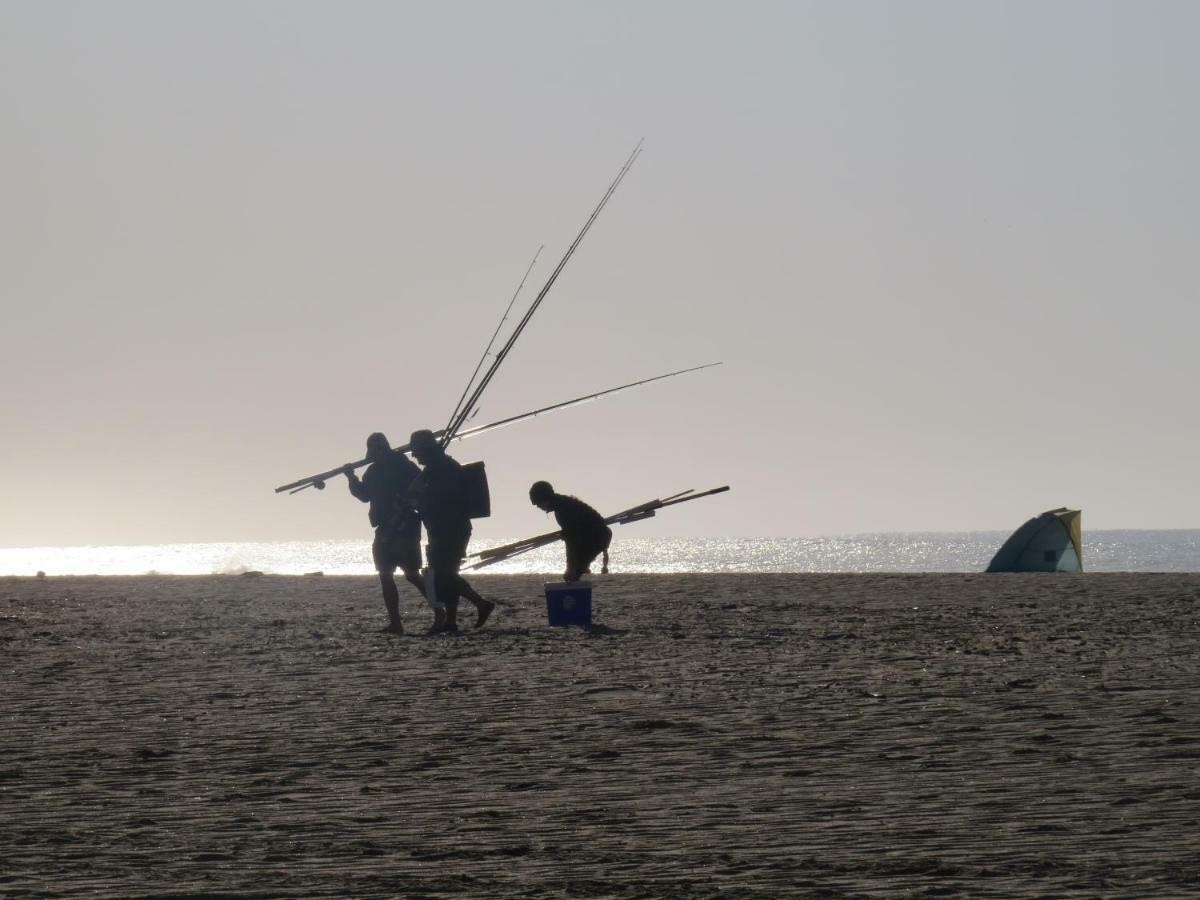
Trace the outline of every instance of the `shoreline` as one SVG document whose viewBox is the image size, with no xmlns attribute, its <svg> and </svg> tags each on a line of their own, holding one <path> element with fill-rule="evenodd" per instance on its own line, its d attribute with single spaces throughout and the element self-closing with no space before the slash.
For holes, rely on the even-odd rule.
<svg viewBox="0 0 1200 900">
<path fill-rule="evenodd" d="M 1080 591 L 1107 581 L 1132 590 L 1129 579 L 1166 583 L 1200 581 L 1200 571 L 1112 571 L 1073 573 L 893 572 L 829 572 L 618 573 L 587 578 L 597 596 L 604 596 L 610 587 L 622 595 L 628 590 L 628 582 L 646 581 L 655 582 L 710 580 L 723 589 L 734 589 L 743 582 L 797 582 L 844 594 L 842 582 L 849 582 L 853 591 L 856 583 L 896 579 L 956 583 L 983 579 L 982 590 L 990 583 L 997 589 L 1024 585 L 1037 594 L 1052 593 L 1076 580 Z M 202 583 L 210 581 L 229 589 L 238 584 L 249 590 L 252 585 L 279 587 L 328 583 L 349 586 L 357 592 L 378 593 L 378 580 L 376 575 L 311 573 L 302 575 L 253 572 L 238 573 L 198 574 L 147 573 L 134 575 L 0 575 L 0 586 L 67 585 L 82 587 L 112 585 L 128 582 L 134 588 L 158 582 Z M 481 574 L 467 572 L 463 575 L 487 597 L 490 591 L 517 591 L 521 599 L 541 603 L 543 584 L 562 582 L 562 573 Z M 402 607 L 424 608 L 423 601 L 397 571 L 396 580 L 400 588 Z"/>
<path fill-rule="evenodd" d="M 1008 537 L 1008 533 L 870 534 L 843 537 L 724 539 L 640 538 L 630 535 L 615 539 L 611 560 L 614 572 L 628 574 L 780 573 L 791 574 L 859 572 L 982 573 Z M 50 575 L 141 575 L 145 574 L 234 575 L 249 571 L 300 576 L 317 570 L 332 575 L 374 576 L 368 539 L 323 542 L 224 543 L 0 549 L 0 573 L 31 576 L 40 570 Z M 1086 532 L 1083 556 L 1085 573 L 1200 571 L 1200 530 Z M 562 545 L 552 545 L 483 570 L 479 574 L 557 574 L 563 567 Z M 471 551 L 497 544 L 491 540 L 476 540 Z"/>
</svg>

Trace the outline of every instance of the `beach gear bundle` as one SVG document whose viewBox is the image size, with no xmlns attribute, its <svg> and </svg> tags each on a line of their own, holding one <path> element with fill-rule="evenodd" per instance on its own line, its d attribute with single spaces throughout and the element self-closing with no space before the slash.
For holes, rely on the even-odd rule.
<svg viewBox="0 0 1200 900">
<path fill-rule="evenodd" d="M 488 355 L 515 299 L 515 294 L 475 371 L 439 439 L 443 447 L 454 439 L 465 423 L 474 415 L 482 395 L 548 294 L 557 279 L 610 199 L 641 153 L 642 142 L 640 140 L 593 211 L 504 345 L 496 355 L 492 364 L 480 378 L 478 374 L 483 361 Z"/>
<path fill-rule="evenodd" d="M 493 355 L 492 349 L 541 251 L 540 247 L 527 268 L 449 418 L 447 426 L 432 433 L 443 448 L 452 441 L 477 435 L 549 412 L 563 409 L 624 390 L 721 364 L 712 363 L 675 371 L 585 395 L 472 428 L 463 427 L 478 413 L 480 399 L 509 353 L 605 206 L 640 154 L 643 144 L 639 141 L 534 300 L 500 350 Z M 311 487 L 322 490 L 328 480 L 370 464 L 366 458 L 355 462 L 302 478 L 275 488 L 275 493 L 296 493 Z M 492 364 L 480 375 L 488 356 L 494 356 Z M 407 452 L 412 448 L 407 444 L 394 449 L 398 452 Z M 490 508 L 490 503 L 482 502 L 476 505 L 478 509 Z M 482 480 L 482 496 L 486 496 L 486 477 Z M 472 518 L 487 516 L 486 511 Z"/>
<path fill-rule="evenodd" d="M 731 487 L 727 485 L 697 493 L 692 489 L 667 497 L 646 502 L 604 518 L 605 525 L 624 525 L 654 517 L 659 509 L 728 491 Z M 562 530 L 558 530 L 469 554 L 467 558 L 478 558 L 476 562 L 465 568 L 477 569 L 486 567 L 553 543 L 562 539 Z"/>
<path fill-rule="evenodd" d="M 651 377 L 589 394 L 502 419 L 491 423 L 462 430 L 455 435 L 454 440 L 462 440 L 548 413 L 589 402 L 608 395 L 661 380 L 721 365 L 721 362 L 714 362 Z M 275 488 L 275 493 L 297 493 L 308 488 L 324 489 L 326 481 L 343 474 L 348 470 L 353 471 L 368 465 L 370 460 L 364 459 L 314 475 L 308 476 Z M 408 452 L 412 446 L 406 443 L 394 448 L 395 452 Z M 440 439 L 444 434 L 444 430 L 433 431 L 434 436 Z"/>
</svg>

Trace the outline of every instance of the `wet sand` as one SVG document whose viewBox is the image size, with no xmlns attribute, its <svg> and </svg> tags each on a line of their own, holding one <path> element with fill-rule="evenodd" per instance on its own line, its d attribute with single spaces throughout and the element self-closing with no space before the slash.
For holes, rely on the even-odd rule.
<svg viewBox="0 0 1200 900">
<path fill-rule="evenodd" d="M 493 897 L 683 897 L 774 895 L 829 897 L 1192 897 L 1200 884 L 1200 575 L 1109 574 L 1076 576 L 897 575 L 613 576 L 597 584 L 595 630 L 548 628 L 537 577 L 475 578 L 484 593 L 509 602 L 484 631 L 457 637 L 387 637 L 374 579 L 270 577 L 0 579 L 0 896 Z M 405 622 L 421 629 L 430 614 L 404 585 Z"/>
</svg>

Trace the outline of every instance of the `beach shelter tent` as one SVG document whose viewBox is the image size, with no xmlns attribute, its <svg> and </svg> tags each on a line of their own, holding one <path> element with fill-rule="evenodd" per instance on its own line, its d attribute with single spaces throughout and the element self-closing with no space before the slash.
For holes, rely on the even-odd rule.
<svg viewBox="0 0 1200 900">
<path fill-rule="evenodd" d="M 1060 508 L 1045 512 L 1025 523 L 1013 533 L 997 552 L 988 567 L 986 572 L 1082 572 L 1081 533 L 1081 511 Z"/>
</svg>

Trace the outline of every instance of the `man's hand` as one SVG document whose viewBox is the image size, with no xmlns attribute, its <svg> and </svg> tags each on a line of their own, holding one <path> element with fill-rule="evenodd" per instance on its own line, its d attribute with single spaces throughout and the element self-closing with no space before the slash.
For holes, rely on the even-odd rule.
<svg viewBox="0 0 1200 900">
<path fill-rule="evenodd" d="M 347 463 L 342 468 L 342 472 L 348 479 L 352 479 L 356 478 L 355 471 L 355 464 L 351 463 Z"/>
</svg>

